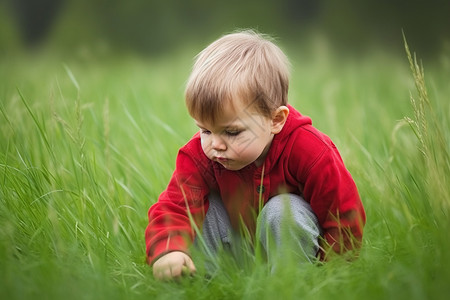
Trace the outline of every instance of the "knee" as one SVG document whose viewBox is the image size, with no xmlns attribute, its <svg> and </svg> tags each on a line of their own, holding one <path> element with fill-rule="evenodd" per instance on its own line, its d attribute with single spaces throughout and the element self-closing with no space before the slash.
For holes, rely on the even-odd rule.
<svg viewBox="0 0 450 300">
<path fill-rule="evenodd" d="M 272 229 L 272 231 L 279 231 L 281 226 L 285 224 L 289 227 L 289 223 L 295 227 L 309 231 L 316 231 L 316 234 L 319 235 L 320 229 L 317 218 L 309 204 L 300 196 L 293 194 L 280 194 L 270 199 L 263 208 L 258 218 L 258 223 L 264 227 L 268 227 Z"/>
<path fill-rule="evenodd" d="M 311 209 L 309 205 L 302 197 L 294 194 L 281 194 L 270 198 L 261 211 L 260 216 L 263 220 L 264 219 L 270 223 L 276 220 L 284 218 L 295 212 L 295 210 L 299 211 Z"/>
</svg>

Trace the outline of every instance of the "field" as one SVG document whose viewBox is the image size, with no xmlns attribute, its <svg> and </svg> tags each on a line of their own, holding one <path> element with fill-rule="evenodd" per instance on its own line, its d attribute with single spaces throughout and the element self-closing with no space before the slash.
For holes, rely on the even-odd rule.
<svg viewBox="0 0 450 300">
<path fill-rule="evenodd" d="M 330 136 L 338 147 L 358 186 L 367 214 L 364 243 L 359 259 L 352 262 L 336 259 L 322 266 L 308 265 L 298 268 L 288 261 L 282 270 L 270 272 L 264 263 L 256 261 L 243 266 L 223 260 L 221 272 L 207 279 L 201 265 L 196 276 L 176 282 L 158 282 L 153 279 L 151 269 L 145 262 L 144 232 L 147 222 L 147 210 L 165 187 L 172 173 L 177 150 L 197 131 L 184 106 L 183 91 L 193 57 L 199 49 L 188 49 L 153 58 L 130 55 L 115 56 L 100 47 L 76 49 L 70 57 L 45 51 L 33 54 L 21 52 L 1 60 L 0 68 L 0 299 L 355 299 L 447 299 L 450 294 L 450 101 L 450 56 L 442 55 L 424 63 L 424 81 L 420 60 L 409 63 L 407 53 L 385 54 L 376 51 L 354 58 L 336 54 L 320 43 L 303 52 L 289 46 L 287 52 L 293 64 L 290 102 L 304 114 L 311 116 L 315 126 Z"/>
</svg>

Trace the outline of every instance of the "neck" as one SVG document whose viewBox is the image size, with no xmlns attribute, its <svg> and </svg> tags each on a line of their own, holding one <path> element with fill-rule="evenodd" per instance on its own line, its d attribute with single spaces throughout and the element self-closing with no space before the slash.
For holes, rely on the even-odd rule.
<svg viewBox="0 0 450 300">
<path fill-rule="evenodd" d="M 263 150 L 260 156 L 255 160 L 254 164 L 258 167 L 262 166 L 268 153 L 270 149 L 270 147 L 274 136 L 273 133 L 269 142 Z"/>
</svg>

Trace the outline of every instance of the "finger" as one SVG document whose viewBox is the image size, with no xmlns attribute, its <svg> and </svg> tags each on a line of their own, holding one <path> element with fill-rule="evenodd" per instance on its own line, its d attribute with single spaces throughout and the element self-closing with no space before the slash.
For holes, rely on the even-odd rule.
<svg viewBox="0 0 450 300">
<path fill-rule="evenodd" d="M 184 266 L 177 266 L 175 267 L 171 266 L 169 271 L 170 271 L 169 277 L 166 279 L 175 279 L 179 278 L 183 275 L 182 272 L 182 267 Z"/>
<path fill-rule="evenodd" d="M 196 268 L 191 258 L 190 257 L 186 257 L 188 258 L 185 258 L 185 267 L 189 272 L 189 274 L 194 273 L 196 272 Z"/>
<path fill-rule="evenodd" d="M 161 269 L 155 270 L 155 268 L 153 274 L 156 279 L 160 280 L 164 280 L 167 276 L 167 271 L 163 269 Z"/>
<path fill-rule="evenodd" d="M 169 280 L 177 278 L 181 276 L 181 268 L 175 268 L 168 266 L 170 267 L 164 268 L 154 269 L 154 277 L 159 280 Z"/>
</svg>

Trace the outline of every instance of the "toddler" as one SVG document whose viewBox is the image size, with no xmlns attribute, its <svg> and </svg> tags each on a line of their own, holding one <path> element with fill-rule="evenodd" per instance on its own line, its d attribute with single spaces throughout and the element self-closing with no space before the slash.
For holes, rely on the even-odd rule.
<svg viewBox="0 0 450 300">
<path fill-rule="evenodd" d="M 282 220 L 289 216 L 292 220 L 290 232 L 299 254 L 309 260 L 316 258 L 324 259 L 328 253 L 343 253 L 360 247 L 365 221 L 365 213 L 356 187 L 335 146 L 329 138 L 312 126 L 311 118 L 303 115 L 288 103 L 289 63 L 283 52 L 266 36 L 249 30 L 226 35 L 213 42 L 197 56 L 185 92 L 185 99 L 188 110 L 200 130 L 178 152 L 175 171 L 168 185 L 148 212 L 149 223 L 145 233 L 148 263 L 153 266 L 153 275 L 159 279 L 175 278 L 197 270 L 188 250 L 199 233 L 211 253 L 215 253 L 221 247 L 232 244 L 235 233 L 244 232 L 260 242 L 265 250 L 269 251 L 269 234 L 276 245 L 280 244 L 282 232 Z"/>
</svg>

